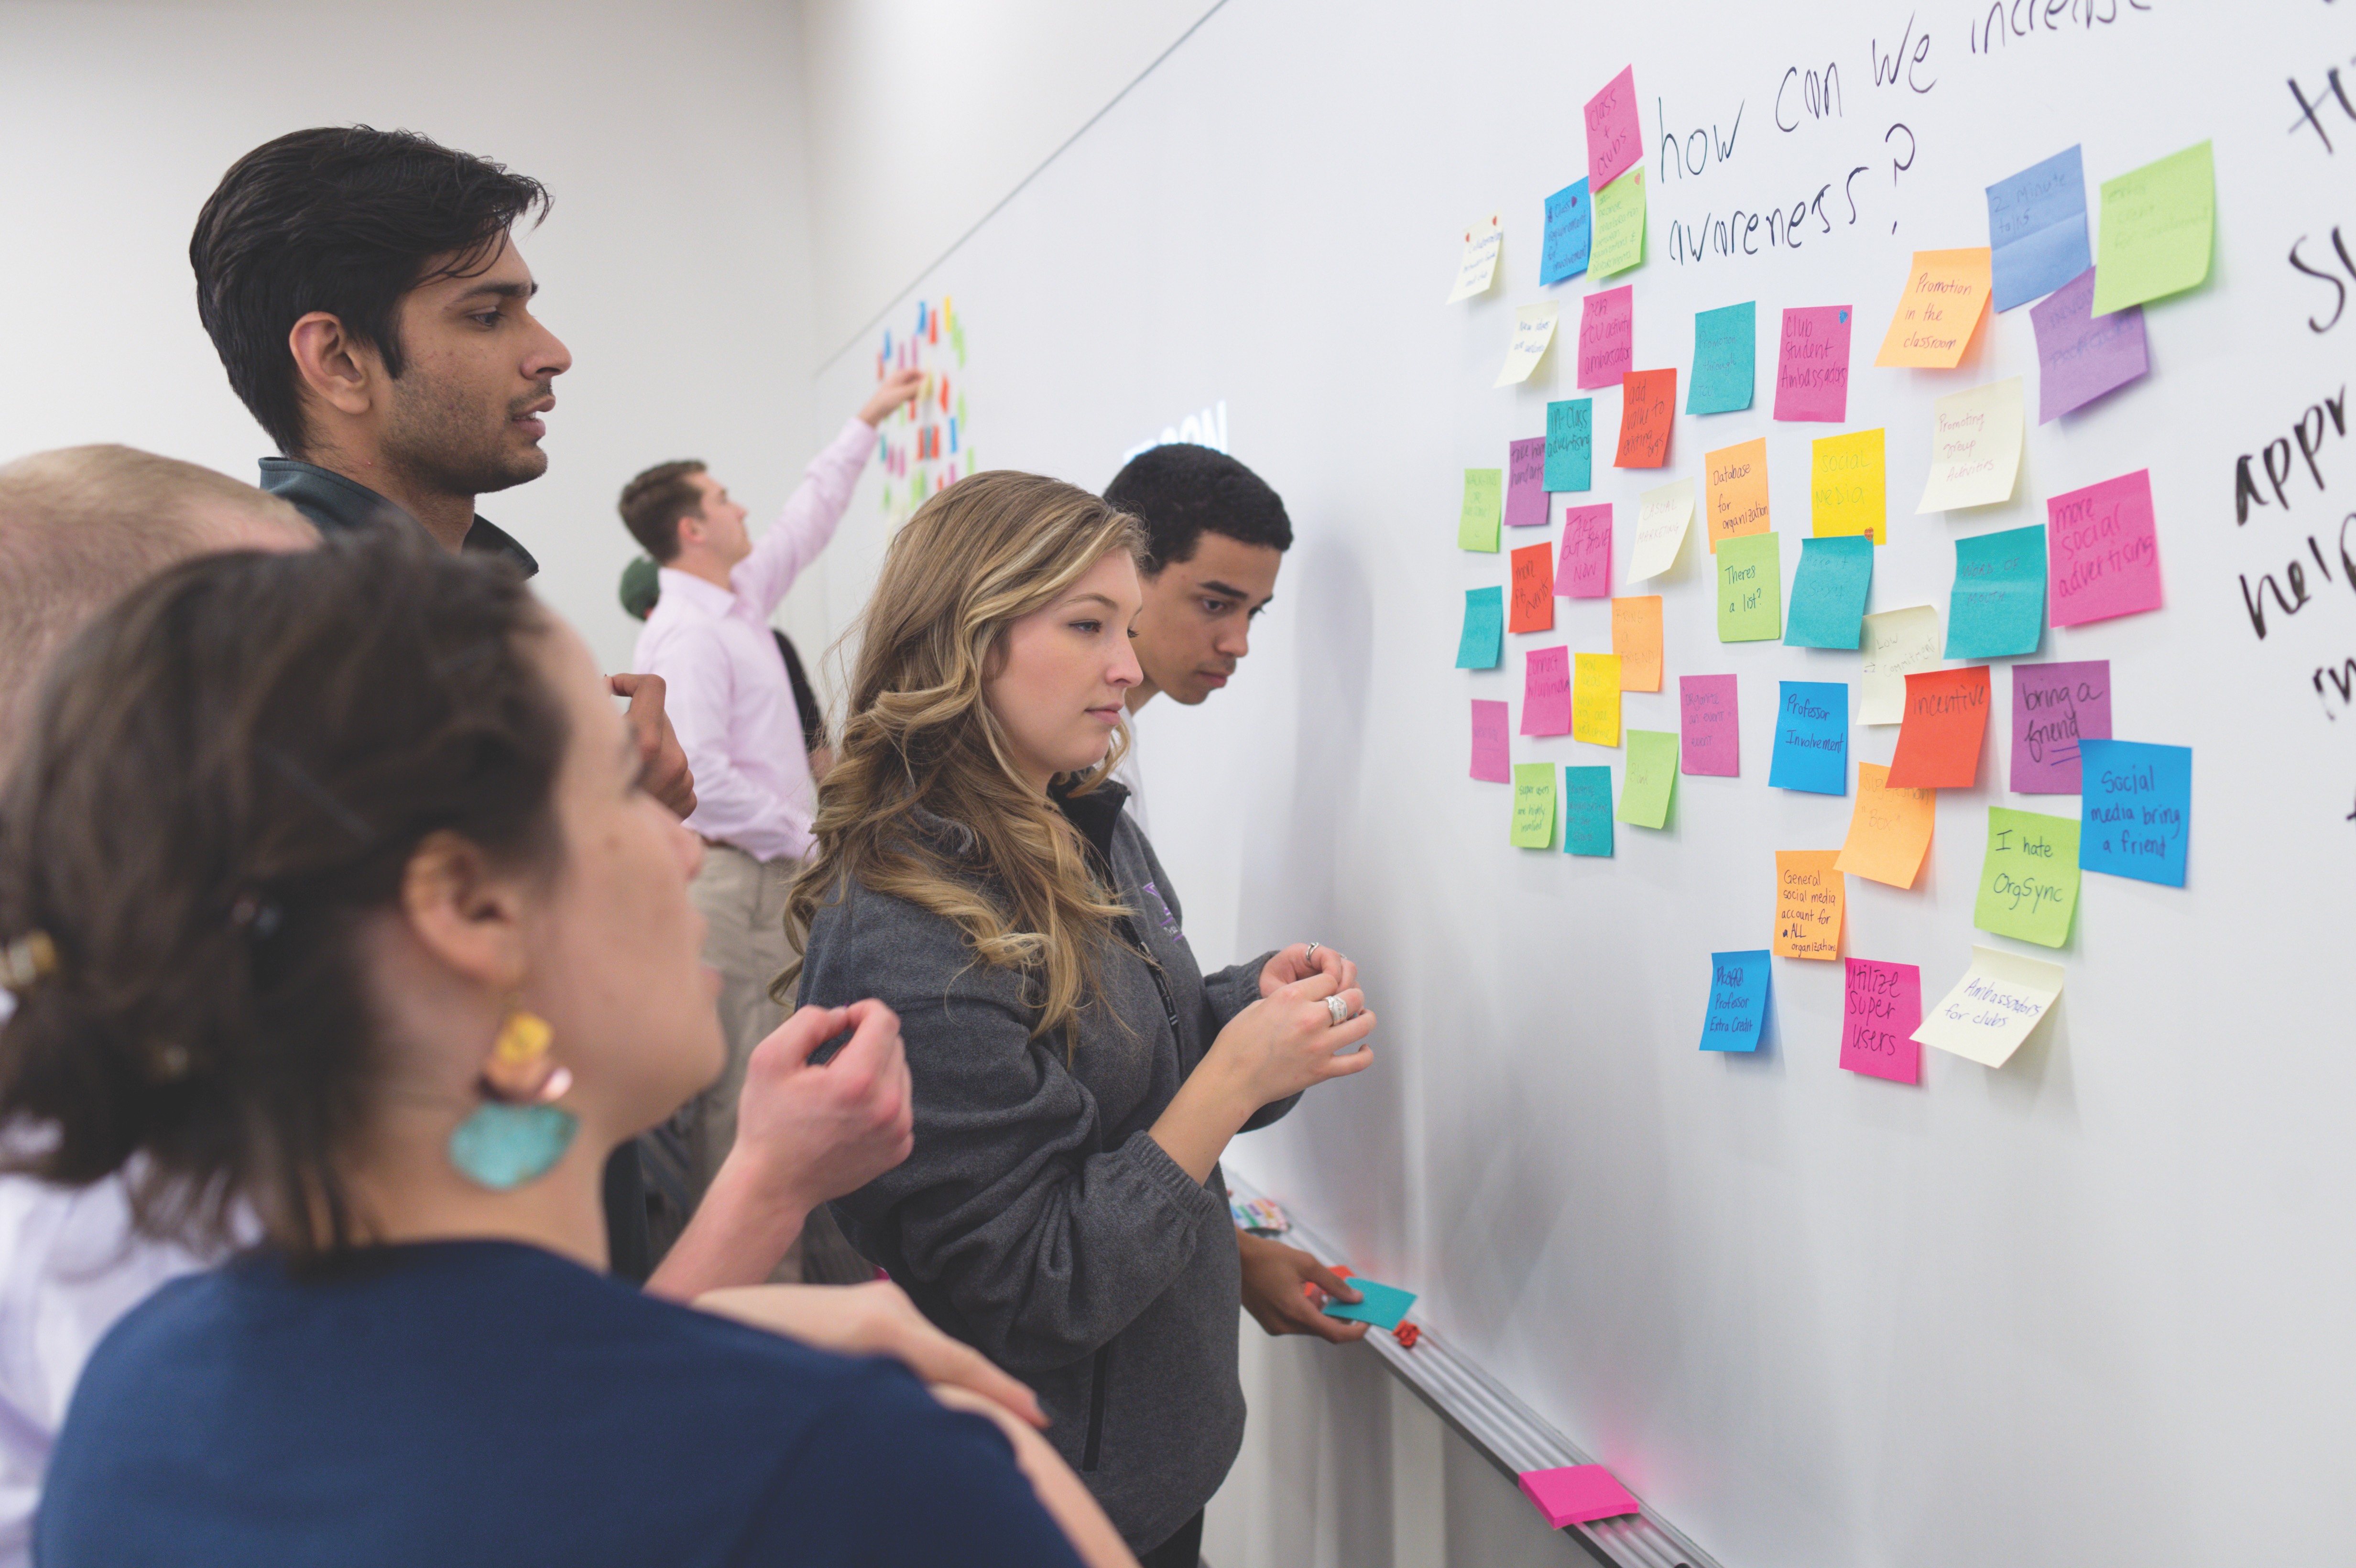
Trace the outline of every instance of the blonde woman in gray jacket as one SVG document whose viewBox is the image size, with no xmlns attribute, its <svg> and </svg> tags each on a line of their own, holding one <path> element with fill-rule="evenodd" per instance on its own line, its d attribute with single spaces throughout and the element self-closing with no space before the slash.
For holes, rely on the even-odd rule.
<svg viewBox="0 0 2356 1568">
<path fill-rule="evenodd" d="M 1123 695 L 1142 677 L 1129 639 L 1141 602 L 1136 523 L 1094 496 L 1050 479 L 1000 470 L 967 478 L 925 504 L 895 538 L 863 620 L 850 709 L 819 805 L 814 858 L 795 888 L 787 924 L 804 933 L 798 990 L 805 1005 L 876 996 L 898 1012 L 915 1090 L 915 1148 L 906 1162 L 836 1205 L 847 1235 L 944 1328 L 1033 1385 L 1051 1415 L 1050 1435 L 1145 1563 L 1194 1563 L 1201 1511 L 1237 1454 L 1245 1412 L 1236 1367 L 1238 1256 L 1217 1159 L 1237 1132 L 1277 1118 L 1307 1089 L 1370 1066 L 1372 1028 L 1353 965 L 1333 950 L 1301 944 L 1204 976 L 1184 940 L 1177 895 L 1108 775 L 1126 747 Z"/>
</svg>

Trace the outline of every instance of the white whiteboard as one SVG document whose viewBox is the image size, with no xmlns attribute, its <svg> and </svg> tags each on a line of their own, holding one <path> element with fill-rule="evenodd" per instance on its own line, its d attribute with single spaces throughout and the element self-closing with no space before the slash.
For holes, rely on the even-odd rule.
<svg viewBox="0 0 2356 1568">
<path fill-rule="evenodd" d="M 1141 726 L 1157 839 L 1206 962 L 1309 936 L 1352 952 L 1384 1017 L 1378 1067 L 1236 1147 L 1231 1162 L 1344 1241 L 1363 1270 L 1422 1292 L 1418 1316 L 1443 1329 L 1726 1564 L 1952 1566 L 2356 1561 L 2346 1476 L 2356 1456 L 2356 1141 L 2348 981 L 2356 974 L 2356 713 L 2316 671 L 2356 655 L 2356 603 L 2336 550 L 2356 497 L 2356 436 L 2338 437 L 2237 524 L 2234 468 L 2350 382 L 2356 315 L 2286 256 L 2329 269 L 2336 224 L 2356 254 L 2356 123 L 2328 100 L 2305 124 L 2286 79 L 2317 98 L 2336 62 L 2356 98 L 2356 17 L 2347 5 L 2034 0 L 1989 5 L 1630 7 L 1231 0 L 908 296 L 953 295 L 970 345 L 967 440 L 987 461 L 1102 485 L 1127 448 L 1224 400 L 1231 447 L 1283 493 L 1301 535 L 1236 685 L 1196 710 L 1156 703 Z M 1838 848 L 1853 802 L 1766 786 L 1774 682 L 1856 679 L 1856 656 L 1717 642 L 1698 534 L 1667 579 L 1665 689 L 1626 698 L 1628 725 L 1674 731 L 1679 674 L 1740 677 L 1742 777 L 1679 779 L 1671 831 L 1622 827 L 1610 861 L 1508 848 L 1506 788 L 1467 780 L 1467 699 L 1518 698 L 1524 648 L 1610 649 L 1604 604 L 1558 599 L 1555 635 L 1511 637 L 1501 671 L 1452 670 L 1463 589 L 1505 581 L 1505 560 L 1455 549 L 1461 470 L 1497 465 L 1571 388 L 1579 279 L 1537 285 L 1542 197 L 1585 172 L 1581 103 L 1632 62 L 1649 148 L 1650 240 L 1635 285 L 1635 364 L 1690 370 L 1695 311 L 1758 301 L 1761 390 L 1751 412 L 1678 421 L 1667 471 L 1595 471 L 1624 562 L 1639 491 L 1699 471 L 1705 450 L 1764 435 L 1787 588 L 1808 523 L 1808 442 L 1837 430 L 1886 427 L 1890 519 L 1869 608 L 1948 601 L 1955 537 L 2044 521 L 2047 496 L 2147 466 L 2158 511 L 2165 610 L 2045 634 L 2040 658 L 2112 660 L 2116 735 L 2195 748 L 2189 885 L 2182 891 L 2087 874 L 2070 944 L 2053 955 L 1974 932 L 1971 910 L 1991 804 L 2070 814 L 2075 799 L 2007 795 L 2004 668 L 1976 789 L 1943 793 L 1930 862 L 1912 892 L 1849 878 L 1847 953 L 1920 965 L 1927 1004 L 1956 980 L 1976 940 L 2061 959 L 2068 989 L 2042 1033 L 2001 1072 L 1928 1051 L 1919 1089 L 1839 1072 L 1840 965 L 1775 963 L 1776 1044 L 1752 1060 L 1697 1051 L 1711 950 L 1768 946 L 1775 848 Z M 2015 374 L 2039 378 L 2027 307 L 1997 315 L 1954 373 L 1871 369 L 1912 250 L 1987 244 L 1986 185 L 2080 144 L 2093 206 L 2100 182 L 2207 137 L 2214 141 L 2219 240 L 2206 287 L 2147 308 L 2151 376 L 2077 417 L 2030 428 L 2013 503 L 1918 518 L 1933 398 Z M 1856 306 L 1848 422 L 1772 422 L 1774 325 L 1784 305 Z M 1833 231 L 1748 255 L 1672 261 L 1671 225 L 1811 200 L 1823 188 Z M 887 534 L 871 474 L 824 582 L 830 630 L 857 610 Z M 1491 390 L 1516 304 L 1561 300 L 1567 330 L 1526 389 Z M 1443 306 L 1465 223 L 1495 208 L 1506 217 L 1498 284 L 1468 305 Z M 2297 560 L 2312 602 L 2254 637 L 2239 584 Z M 864 338 L 823 372 L 817 407 L 846 406 L 874 371 Z M 1516 736 L 1515 761 L 1623 764 L 1622 752 Z M 1713 146 L 1699 173 L 1664 165 L 1663 125 Z M 1895 729 L 1851 729 L 1851 763 L 1888 762 Z M 1808 73 L 1837 72 L 1837 113 L 1806 114 Z M 1595 393 L 1598 446 L 1617 429 L 1617 393 Z M 1901 81 L 1874 80 L 1904 37 Z"/>
</svg>

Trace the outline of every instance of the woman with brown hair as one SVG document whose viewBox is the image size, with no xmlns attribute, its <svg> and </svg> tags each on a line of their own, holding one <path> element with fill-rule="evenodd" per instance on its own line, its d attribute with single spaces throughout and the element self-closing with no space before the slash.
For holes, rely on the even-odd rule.
<svg viewBox="0 0 2356 1568">
<path fill-rule="evenodd" d="M 1145 1562 L 1194 1564 L 1203 1508 L 1238 1452 L 1244 1412 L 1236 1363 L 1240 1267 L 1217 1159 L 1235 1133 L 1279 1116 L 1308 1087 L 1365 1069 L 1372 1025 L 1347 960 L 1308 944 L 1205 976 L 1185 944 L 1175 891 L 1108 776 L 1126 744 L 1122 695 L 1142 677 L 1129 643 L 1141 600 L 1134 520 L 1082 490 L 1035 475 L 994 471 L 966 478 L 923 505 L 894 539 L 862 622 L 850 709 L 813 830 L 818 848 L 789 903 L 789 925 L 805 929 L 800 999 L 821 1005 L 873 995 L 900 1014 L 916 1100 L 911 1157 L 835 1206 L 850 1239 L 900 1283 L 932 1320 L 1032 1384 L 1050 1413 L 1049 1435 Z"/>
</svg>

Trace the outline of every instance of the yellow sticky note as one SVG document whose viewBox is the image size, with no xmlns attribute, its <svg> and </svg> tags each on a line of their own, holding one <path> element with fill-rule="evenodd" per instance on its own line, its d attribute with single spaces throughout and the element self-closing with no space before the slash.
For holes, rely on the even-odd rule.
<svg viewBox="0 0 2356 1568">
<path fill-rule="evenodd" d="M 1612 603 L 1613 651 L 1620 663 L 1621 689 L 1657 692 L 1661 689 L 1663 657 L 1662 596 L 1652 595 L 1613 599 Z"/>
<path fill-rule="evenodd" d="M 1776 956 L 1829 961 L 1839 958 L 1845 904 L 1845 881 L 1836 864 L 1837 850 L 1776 851 L 1777 899 L 1772 952 Z"/>
<path fill-rule="evenodd" d="M 1816 537 L 1870 534 L 1877 546 L 1886 542 L 1886 489 L 1884 431 L 1879 428 L 1815 440 L 1813 451 L 1812 485 L 1813 532 Z"/>
<path fill-rule="evenodd" d="M 1765 439 L 1760 438 L 1709 453 L 1706 459 L 1706 496 L 1709 549 L 1714 554 L 1723 539 L 1768 531 L 1771 526 Z"/>
<path fill-rule="evenodd" d="M 1961 361 L 1992 293 L 1991 251 L 1984 247 L 1916 252 L 1900 302 L 1875 362 L 1876 366 L 1952 368 Z"/>
<path fill-rule="evenodd" d="M 1544 849 L 1551 847 L 1556 803 L 1555 764 L 1548 763 L 1514 764 L 1513 771 L 1514 796 L 1510 842 L 1515 847 Z"/>
<path fill-rule="evenodd" d="M 1622 660 L 1617 655 L 1576 654 L 1573 699 L 1573 739 L 1579 741 L 1617 748 L 1621 743 Z"/>
<path fill-rule="evenodd" d="M 1861 762 L 1858 764 L 1858 791 L 1847 837 L 1837 859 L 1837 869 L 1902 889 L 1910 889 L 1917 878 L 1933 832 L 1936 791 L 1929 788 L 1887 788 L 1888 767 Z"/>
</svg>

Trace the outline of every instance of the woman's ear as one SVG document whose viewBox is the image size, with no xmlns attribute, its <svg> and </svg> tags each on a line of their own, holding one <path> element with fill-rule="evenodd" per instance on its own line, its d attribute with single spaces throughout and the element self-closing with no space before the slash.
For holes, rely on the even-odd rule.
<svg viewBox="0 0 2356 1568">
<path fill-rule="evenodd" d="M 460 835 L 444 829 L 426 837 L 413 851 L 403 871 L 400 902 L 403 918 L 419 944 L 449 968 L 477 982 L 506 991 L 520 985 L 526 970 L 523 886 L 514 875 L 496 869 L 478 847 Z"/>
</svg>

